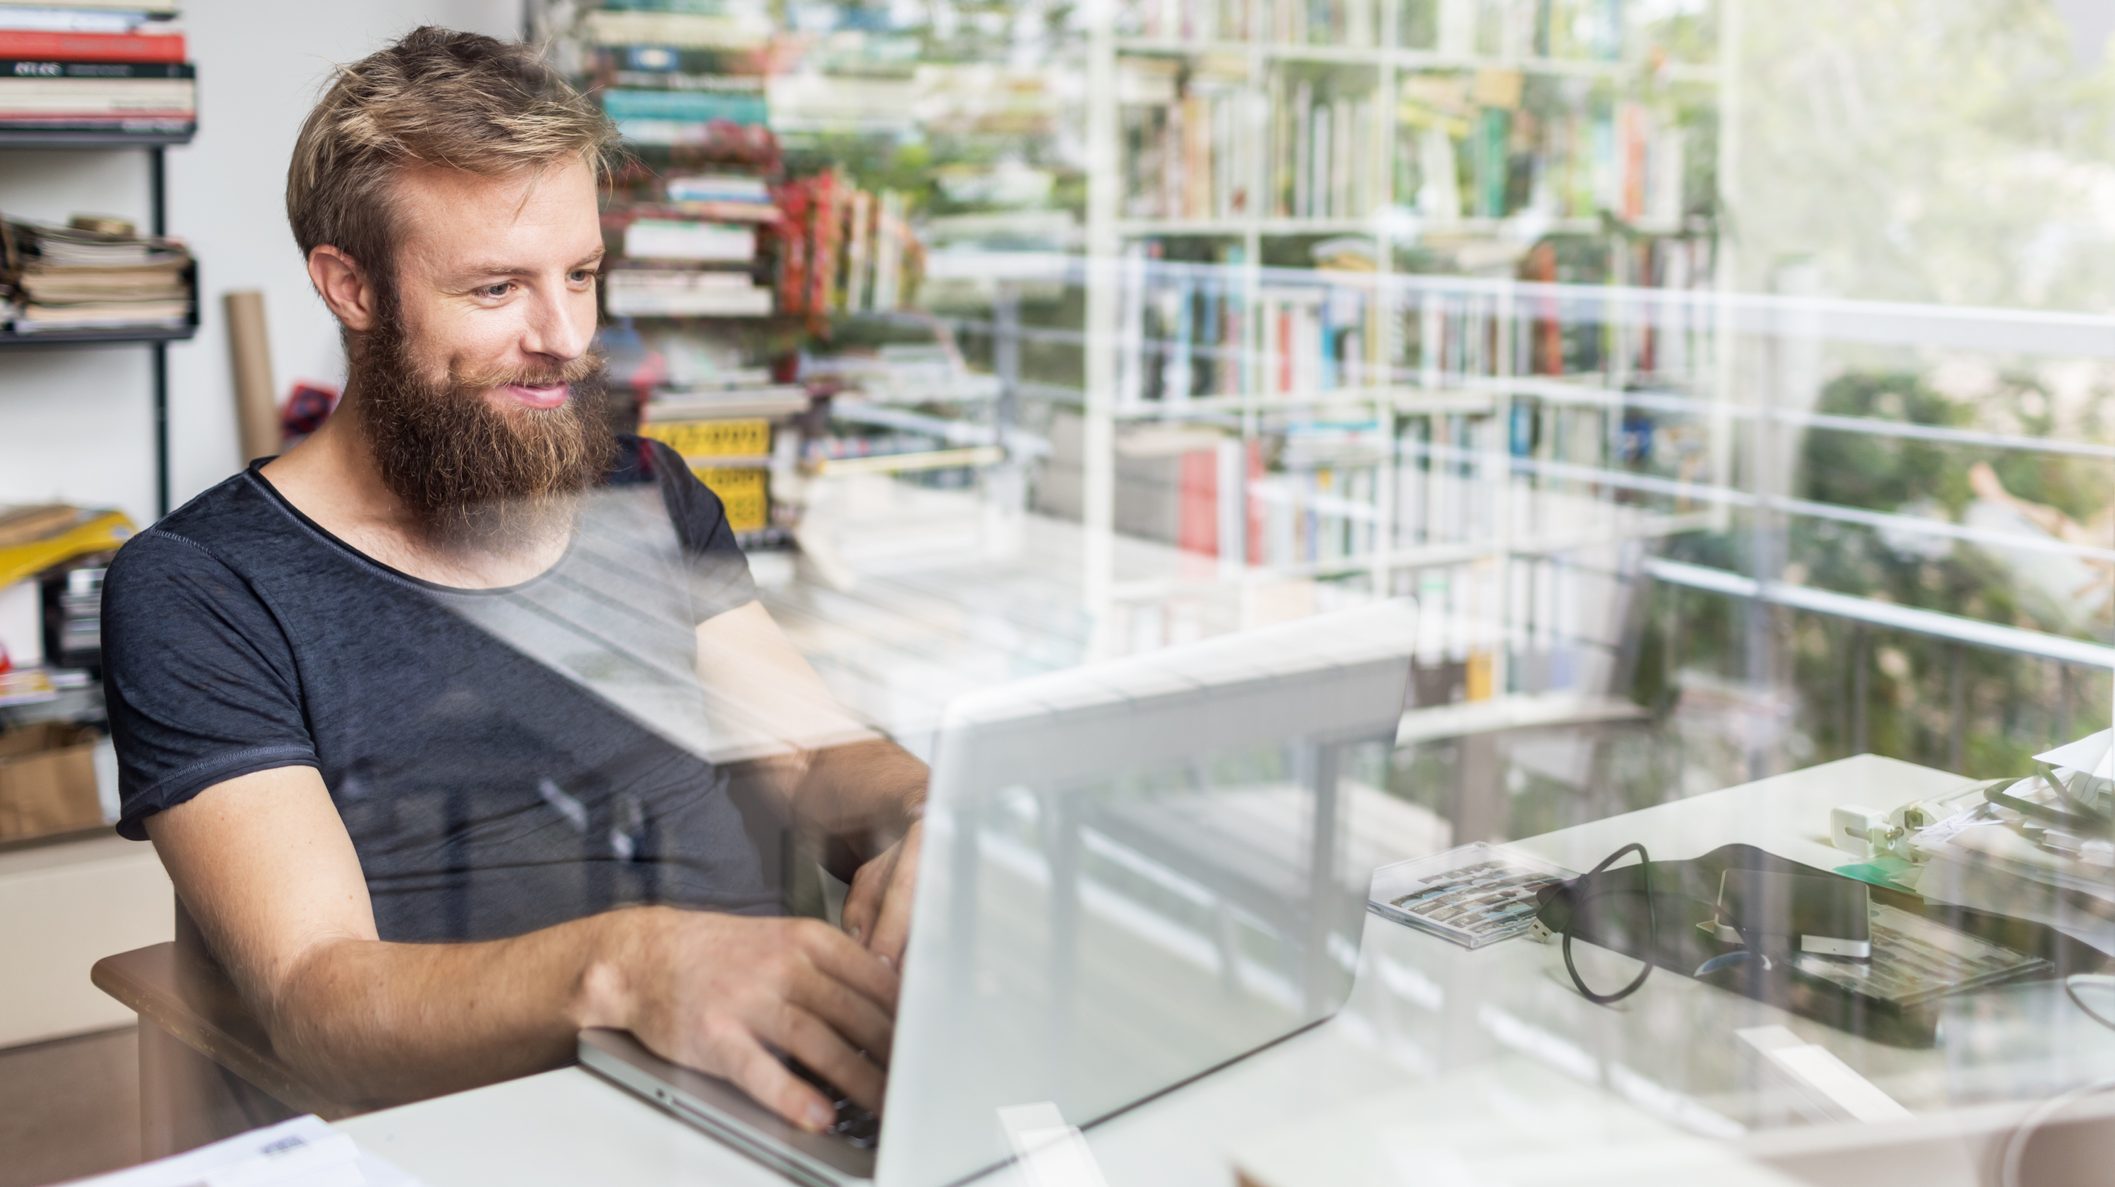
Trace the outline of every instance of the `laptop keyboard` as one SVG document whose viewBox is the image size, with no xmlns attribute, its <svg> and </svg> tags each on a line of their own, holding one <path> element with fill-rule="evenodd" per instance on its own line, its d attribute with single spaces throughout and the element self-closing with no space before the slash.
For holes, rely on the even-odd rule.
<svg viewBox="0 0 2115 1187">
<path fill-rule="evenodd" d="M 784 1063 L 795 1075 L 815 1087 L 831 1100 L 836 1119 L 825 1132 L 843 1139 L 859 1149 L 873 1149 L 878 1142 L 880 1123 L 877 1115 L 852 1100 L 832 1084 L 797 1061 L 787 1058 Z"/>
<path fill-rule="evenodd" d="M 879 1132 L 879 1118 L 871 1111 L 847 1099 L 840 1099 L 833 1102 L 836 1112 L 837 1119 L 828 1132 L 844 1139 L 859 1149 L 871 1149 L 877 1144 Z"/>
</svg>

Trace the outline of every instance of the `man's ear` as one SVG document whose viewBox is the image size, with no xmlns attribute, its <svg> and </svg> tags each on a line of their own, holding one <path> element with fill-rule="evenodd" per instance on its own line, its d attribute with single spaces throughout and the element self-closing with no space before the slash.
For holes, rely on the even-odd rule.
<svg viewBox="0 0 2115 1187">
<path fill-rule="evenodd" d="M 355 260 L 341 249 L 329 245 L 319 245 L 308 254 L 308 270 L 313 286 L 342 326 L 349 332 L 363 334 L 372 330 L 378 318 L 377 289 Z"/>
</svg>

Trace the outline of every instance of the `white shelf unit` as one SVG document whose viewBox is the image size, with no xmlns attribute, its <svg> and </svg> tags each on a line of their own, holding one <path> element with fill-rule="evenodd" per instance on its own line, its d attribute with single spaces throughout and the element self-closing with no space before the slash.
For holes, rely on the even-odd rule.
<svg viewBox="0 0 2115 1187">
<path fill-rule="evenodd" d="M 1509 589 L 1519 559 L 1581 542 L 1578 536 L 1550 538 L 1517 528 L 1512 500 L 1520 490 L 1565 477 L 1530 457 L 1514 457 L 1509 439 L 1518 407 L 1595 410 L 1603 421 L 1601 469 L 1612 469 L 1636 380 L 1613 349 L 1608 370 L 1589 376 L 1523 375 L 1534 319 L 1523 316 L 1539 286 L 1510 280 L 1403 274 L 1398 251 L 1435 240 L 1496 242 L 1610 230 L 1603 217 L 1425 217 L 1405 208 L 1396 187 L 1402 93 L 1422 76 L 1512 72 L 1630 96 L 1669 86 L 1709 97 L 1721 161 L 1729 151 L 1731 87 L 1720 82 L 1736 32 L 1734 0 L 1716 0 L 1716 63 L 1649 62 L 1637 46 L 1615 61 L 1449 52 L 1401 46 L 1403 3 L 1375 0 L 1372 44 L 1288 44 L 1270 40 L 1135 36 L 1119 25 L 1158 0 L 1144 4 L 1101 5 L 1088 29 L 1085 389 L 1077 398 L 1083 414 L 1084 516 L 1089 539 L 1112 540 L 1116 529 L 1116 437 L 1139 422 L 1216 420 L 1246 441 L 1273 432 L 1275 421 L 1304 416 L 1368 416 L 1391 455 L 1377 470 L 1371 508 L 1374 547 L 1362 556 L 1280 565 L 1222 565 L 1217 581 L 1244 584 L 1362 574 L 1378 589 L 1397 589 L 1420 569 L 1481 564 L 1494 590 Z M 1123 399 L 1119 355 L 1126 347 L 1126 287 L 1138 280 L 1130 245 L 1152 239 L 1206 240 L 1241 247 L 1225 281 L 1251 312 L 1267 284 L 1355 285 L 1381 306 L 1378 380 L 1347 390 L 1268 394 L 1247 391 L 1142 404 Z M 1265 148 L 1245 153 L 1247 209 L 1218 217 L 1137 217 L 1126 212 L 1129 177 L 1122 114 L 1125 62 L 1142 57 L 1209 65 L 1217 80 L 1240 79 L 1252 98 L 1245 132 Z M 1316 219 L 1276 213 L 1268 103 L 1276 73 L 1318 66 L 1342 68 L 1370 79 L 1375 112 L 1364 148 L 1379 164 L 1384 200 L 1376 209 Z M 1417 418 L 1463 415 L 1485 418 L 1483 456 L 1465 460 L 1473 474 L 1491 477 L 1491 532 L 1484 539 L 1419 542 L 1398 540 L 1396 487 L 1412 461 L 1400 451 L 1404 426 Z M 1731 478 L 1726 411 L 1730 334 L 1710 293 L 1703 293 L 1702 380 L 1684 391 L 1707 426 L 1709 482 L 1721 486 Z M 1290 271 L 1265 266 L 1265 247 L 1288 238 L 1360 237 L 1372 243 L 1372 273 Z M 1493 350 L 1473 369 L 1447 365 L 1436 355 L 1432 321 L 1446 309 L 1484 309 Z M 1723 507 L 1707 503 L 1699 514 L 1624 517 L 1616 488 L 1590 482 L 1619 538 L 1722 525 Z M 1103 548 L 1089 550 L 1084 578 L 1088 605 L 1102 607 L 1178 593 L 1167 583 L 1116 583 Z M 1420 310 L 1422 354 L 1406 360 L 1400 311 Z M 1267 31 L 1276 0 L 1246 0 L 1246 29 Z M 1729 245 L 1719 242 L 1711 282 L 1722 289 L 1732 275 Z M 1668 235 L 1685 227 L 1665 221 L 1630 223 L 1625 234 Z M 1507 688 L 1503 653 L 1492 656 L 1494 689 Z M 1454 10 L 1511 0 L 1432 0 Z M 1263 351 L 1251 323 L 1239 350 Z M 1184 6 L 1159 4 L 1163 24 Z"/>
<path fill-rule="evenodd" d="M 830 400 L 826 423 L 831 430 L 877 428 L 934 438 L 934 447 L 897 453 L 808 458 L 799 451 L 776 451 L 768 458 L 691 458 L 692 463 L 726 469 L 768 468 L 774 505 L 804 506 L 819 479 L 849 475 L 920 475 L 966 471 L 989 490 L 991 499 L 1017 513 L 1024 499 L 1020 466 L 1047 451 L 1047 444 L 1016 427 L 1018 361 L 1002 348 L 991 373 L 964 370 L 948 379 L 959 391 L 940 390 L 920 377 L 915 401 L 889 391 L 869 392 L 855 379 Z M 754 77 L 764 98 L 789 73 L 779 64 L 778 48 L 812 49 L 812 35 L 794 27 L 783 6 L 770 6 L 773 28 L 752 30 L 754 40 L 677 42 L 597 43 L 584 23 L 595 12 L 654 12 L 670 22 L 717 20 L 713 14 L 685 5 L 643 7 L 592 0 L 532 0 L 526 15 L 527 36 L 546 45 L 554 63 L 579 84 L 594 53 L 644 49 L 659 54 L 747 51 L 754 59 L 723 72 L 729 77 Z M 758 326 L 777 328 L 779 342 L 800 336 L 802 346 L 829 345 L 831 337 L 854 325 L 935 330 L 935 338 L 965 328 L 1008 340 L 1018 306 L 1018 286 L 1002 274 L 982 277 L 991 292 L 989 317 L 941 318 L 910 305 L 837 309 L 818 316 L 832 327 L 829 335 L 786 330 L 794 316 L 779 311 L 766 318 L 609 316 L 603 328 L 626 326 L 651 342 L 753 334 Z M 825 134 L 870 141 L 896 140 L 919 130 L 913 111 L 861 112 L 821 118 L 790 116 L 773 107 L 762 124 L 778 140 L 779 151 L 791 160 L 802 135 Z M 675 165 L 705 171 L 748 172 L 751 166 L 695 162 L 695 147 L 626 144 L 652 162 L 669 152 Z M 806 421 L 773 415 L 774 432 L 800 432 L 802 446 L 808 445 Z M 838 161 L 831 163 L 854 188 L 869 183 Z M 774 181 L 814 172 L 810 159 Z M 915 410 L 936 405 L 951 410 L 945 417 Z M 977 64 L 956 62 L 943 69 L 974 69 Z M 822 82 L 860 81 L 821 74 Z M 637 81 L 619 86 L 649 87 Z"/>
</svg>

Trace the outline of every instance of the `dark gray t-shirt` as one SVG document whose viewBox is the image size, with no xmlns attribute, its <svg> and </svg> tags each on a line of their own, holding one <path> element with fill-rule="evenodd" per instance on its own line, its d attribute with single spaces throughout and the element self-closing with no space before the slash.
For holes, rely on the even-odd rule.
<svg viewBox="0 0 2115 1187">
<path fill-rule="evenodd" d="M 666 446 L 625 437 L 614 471 L 587 499 L 568 551 L 549 571 L 510 589 L 467 592 L 425 582 L 367 558 L 302 515 L 253 468 L 207 491 L 125 545 L 110 569 L 104 595 L 105 687 L 120 766 L 121 834 L 142 839 L 144 819 L 238 775 L 297 764 L 319 770 L 356 848 L 384 940 L 467 940 L 511 935 L 629 903 L 659 902 L 752 914 L 782 910 L 780 824 L 765 804 L 746 801 L 710 761 L 711 726 L 696 672 L 696 624 L 753 599 L 754 588 L 719 501 Z"/>
</svg>

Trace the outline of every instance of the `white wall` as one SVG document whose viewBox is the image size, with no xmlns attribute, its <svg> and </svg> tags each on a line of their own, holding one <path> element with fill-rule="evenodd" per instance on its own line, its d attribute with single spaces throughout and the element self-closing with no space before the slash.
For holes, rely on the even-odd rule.
<svg viewBox="0 0 2115 1187">
<path fill-rule="evenodd" d="M 264 290 L 278 396 L 299 378 L 339 382 L 343 367 L 334 324 L 311 293 L 283 214 L 284 173 L 293 138 L 331 64 L 355 59 L 410 28 L 429 22 L 501 36 L 521 35 L 523 0 L 189 0 L 183 13 L 201 86 L 201 130 L 192 145 L 168 151 L 167 227 L 190 242 L 201 261 L 201 325 L 197 339 L 170 348 L 172 492 L 176 505 L 240 468 L 221 294 L 235 287 Z M 0 352 L 0 503 L 50 498 L 123 508 L 144 524 L 154 517 L 149 354 L 142 348 L 58 349 Z M 0 153 L 0 212 L 54 221 L 78 212 L 113 213 L 147 221 L 147 167 L 143 153 Z"/>
</svg>

